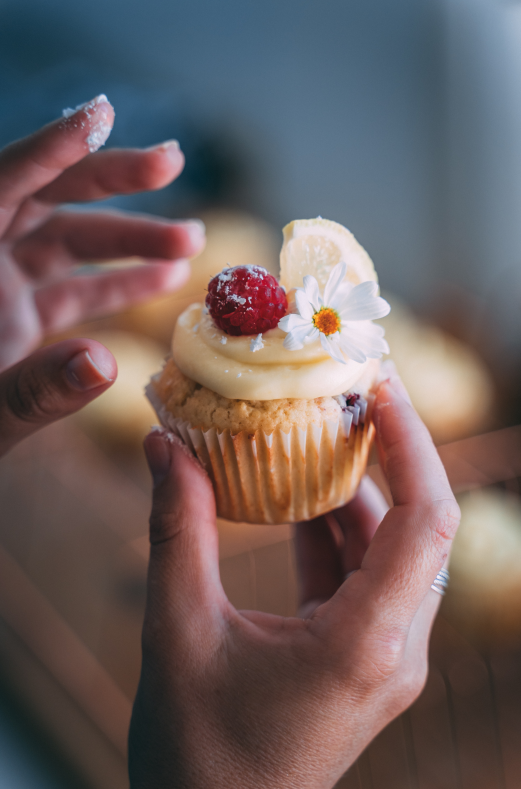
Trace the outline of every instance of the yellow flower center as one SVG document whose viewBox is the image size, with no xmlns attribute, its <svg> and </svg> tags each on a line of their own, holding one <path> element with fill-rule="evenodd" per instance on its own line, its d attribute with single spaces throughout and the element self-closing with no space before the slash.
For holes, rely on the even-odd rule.
<svg viewBox="0 0 521 789">
<path fill-rule="evenodd" d="M 341 328 L 341 320 L 337 312 L 333 309 L 329 307 L 323 307 L 313 315 L 312 321 L 315 327 L 322 333 L 327 336 L 336 333 Z"/>
</svg>

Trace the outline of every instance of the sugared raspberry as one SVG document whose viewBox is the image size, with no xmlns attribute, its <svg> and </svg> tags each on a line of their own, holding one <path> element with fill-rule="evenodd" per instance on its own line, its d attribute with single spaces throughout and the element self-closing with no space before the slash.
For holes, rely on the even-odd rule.
<svg viewBox="0 0 521 789">
<path fill-rule="evenodd" d="M 259 334 L 277 326 L 278 322 L 287 313 L 287 300 L 285 292 L 276 279 L 263 267 L 246 265 L 225 269 L 210 281 L 205 302 L 211 316 L 219 328 L 228 334 L 234 336 Z"/>
</svg>

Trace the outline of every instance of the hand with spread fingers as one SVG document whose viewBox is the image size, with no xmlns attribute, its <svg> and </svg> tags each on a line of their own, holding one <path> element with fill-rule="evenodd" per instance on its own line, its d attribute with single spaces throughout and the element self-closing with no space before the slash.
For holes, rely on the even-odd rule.
<svg viewBox="0 0 521 789">
<path fill-rule="evenodd" d="M 70 341 L 46 348 L 22 361 L 48 335 L 101 315 L 111 313 L 182 286 L 189 276 L 188 260 L 204 247 L 204 226 L 198 221 L 177 222 L 110 211 L 81 213 L 57 208 L 62 203 L 85 202 L 164 187 L 181 173 L 185 158 L 174 140 L 143 150 L 98 150 L 108 139 L 114 120 L 114 111 L 103 94 L 34 133 L 0 151 L 0 372 L 0 408 L 0 455 L 28 433 L 81 407 L 105 390 L 116 377 L 116 365 L 110 353 L 95 341 Z M 82 262 L 104 261 L 139 256 L 146 262 L 141 266 L 114 269 L 83 277 L 75 271 Z"/>
<path fill-rule="evenodd" d="M 446 562 L 459 519 L 459 511 L 432 441 L 395 373 L 379 388 L 374 414 L 381 465 L 389 483 L 394 505 L 389 510 L 371 482 L 365 481 L 357 497 L 342 510 L 297 527 L 297 557 L 300 586 L 300 617 L 287 618 L 233 608 L 220 583 L 214 497 L 209 479 L 180 441 L 158 429 L 147 437 L 145 446 L 154 481 L 147 605 L 144 624 L 142 674 L 133 713 L 129 744 L 131 789 L 229 789 L 330 789 L 374 736 L 416 698 L 426 678 L 428 638 L 440 599 L 431 585 Z"/>
</svg>

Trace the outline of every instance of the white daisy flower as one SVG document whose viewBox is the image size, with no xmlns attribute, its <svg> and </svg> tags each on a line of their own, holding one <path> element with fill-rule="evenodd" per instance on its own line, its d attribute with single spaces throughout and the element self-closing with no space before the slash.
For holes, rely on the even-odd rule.
<svg viewBox="0 0 521 789">
<path fill-rule="evenodd" d="M 288 314 L 279 321 L 278 327 L 289 334 L 282 345 L 289 350 L 297 350 L 319 338 L 324 349 L 334 360 L 346 364 L 348 358 L 360 363 L 364 362 L 369 358 L 381 358 L 382 354 L 390 352 L 384 337 L 384 329 L 378 325 L 373 324 L 372 320 L 386 316 L 390 311 L 390 305 L 382 298 L 377 295 L 377 284 L 373 281 L 365 281 L 355 286 L 343 280 L 348 266 L 342 261 L 332 269 L 322 298 L 316 278 L 310 275 L 304 277 L 304 287 L 296 289 L 295 298 L 298 314 Z"/>
</svg>

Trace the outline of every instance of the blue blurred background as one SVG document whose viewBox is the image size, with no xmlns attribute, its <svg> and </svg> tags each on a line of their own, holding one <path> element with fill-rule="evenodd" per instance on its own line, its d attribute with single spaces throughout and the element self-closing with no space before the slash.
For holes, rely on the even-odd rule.
<svg viewBox="0 0 521 789">
<path fill-rule="evenodd" d="M 520 295 L 521 203 L 521 16 L 518 4 L 493 0 L 339 0 L 287 0 L 244 3 L 239 0 L 175 2 L 163 0 L 92 0 L 72 3 L 61 0 L 5 0 L 0 5 L 0 143 L 6 143 L 98 93 L 105 92 L 116 108 L 116 123 L 109 145 L 146 145 L 171 137 L 178 137 L 187 156 L 187 169 L 178 183 L 163 193 L 117 201 L 124 206 L 171 215 L 193 213 L 205 205 L 241 205 L 280 227 L 292 218 L 320 215 L 347 223 L 375 260 L 383 285 L 418 306 L 432 310 L 455 300 L 476 307 L 481 300 L 497 308 L 492 329 L 511 350 L 519 351 L 521 340 Z"/>
<path fill-rule="evenodd" d="M 442 245 L 440 230 L 446 121 L 443 6 L 429 0 L 397 0 L 391 9 L 385 0 L 364 2 L 292 0 L 251 3 L 229 0 L 218 4 L 205 0 L 188 2 L 97 0 L 75 3 L 58 0 L 4 3 L 0 33 L 3 111 L 0 126 L 0 143 L 28 133 L 61 111 L 103 91 L 115 106 L 117 119 L 109 145 L 146 145 L 171 137 L 178 137 L 187 156 L 187 169 L 179 183 L 162 194 L 119 201 L 128 206 L 167 213 L 198 208 L 201 202 L 239 203 L 281 226 L 293 218 L 320 215 L 346 223 L 369 249 L 386 284 L 397 286 L 408 296 L 420 298 L 439 263 Z"/>
<path fill-rule="evenodd" d="M 373 257 L 383 287 L 475 348 L 492 371 L 503 400 L 507 422 L 519 418 L 521 342 L 521 4 L 499 0 L 392 0 L 220 0 L 0 0 L 0 146 L 28 133 L 72 107 L 104 91 L 116 109 L 116 122 L 108 146 L 145 146 L 176 137 L 187 157 L 186 170 L 176 183 L 159 193 L 111 200 L 111 205 L 170 216 L 193 216 L 215 207 L 246 210 L 279 228 L 292 219 L 321 215 L 347 225 Z"/>
</svg>

